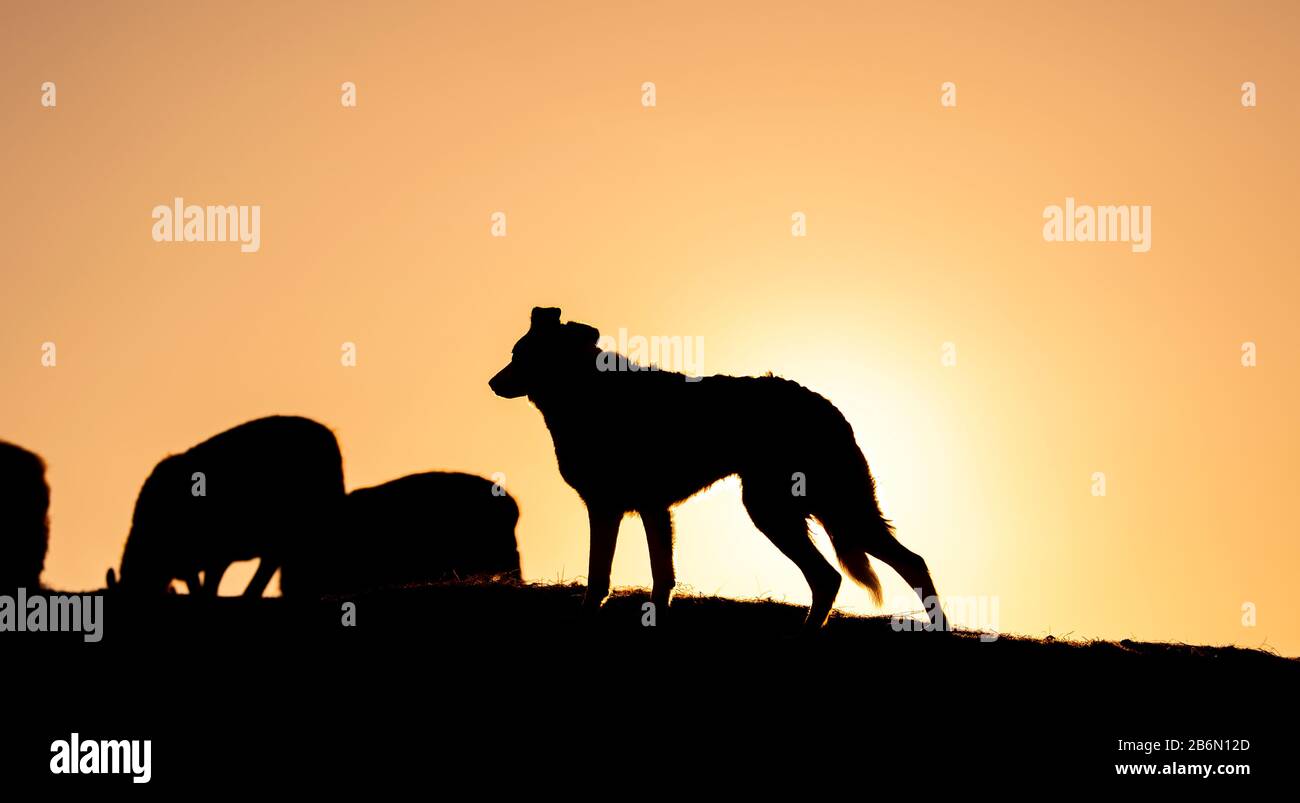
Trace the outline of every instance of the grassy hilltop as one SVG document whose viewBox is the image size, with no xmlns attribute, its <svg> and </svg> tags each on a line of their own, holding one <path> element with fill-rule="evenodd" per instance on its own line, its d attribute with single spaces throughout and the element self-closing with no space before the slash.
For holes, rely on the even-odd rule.
<svg viewBox="0 0 1300 803">
<path fill-rule="evenodd" d="M 448 646 L 456 644 L 541 645 L 617 644 L 647 651 L 675 643 L 703 652 L 739 645 L 831 654 L 869 655 L 875 660 L 941 659 L 986 669 L 1006 665 L 1022 671 L 1121 672 L 1132 676 L 1219 672 L 1300 681 L 1300 661 L 1255 649 L 1153 642 L 1043 639 L 1003 634 L 992 640 L 980 633 L 959 630 L 951 634 L 895 631 L 888 616 L 863 616 L 835 613 L 820 634 L 801 633 L 805 606 L 767 600 L 741 600 L 688 594 L 677 597 L 669 614 L 659 613 L 655 627 L 644 627 L 642 605 L 649 600 L 645 591 L 618 590 L 594 618 L 579 609 L 584 587 L 578 584 L 504 584 L 481 582 L 449 582 L 376 591 L 306 603 L 279 598 L 202 600 L 178 595 L 144 604 L 107 597 L 105 643 L 140 647 L 166 632 L 168 643 L 305 643 L 326 647 L 357 642 L 382 643 L 434 639 Z M 346 602 L 355 605 L 354 626 L 343 626 Z"/>
</svg>

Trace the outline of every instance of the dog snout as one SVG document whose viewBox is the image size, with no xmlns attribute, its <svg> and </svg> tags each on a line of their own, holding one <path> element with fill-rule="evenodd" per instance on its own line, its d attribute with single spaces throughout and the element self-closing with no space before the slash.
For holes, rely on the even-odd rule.
<svg viewBox="0 0 1300 803">
<path fill-rule="evenodd" d="M 525 394 L 523 389 L 518 386 L 517 376 L 512 364 L 501 369 L 489 382 L 489 386 L 496 395 L 505 398 L 516 398 Z"/>
</svg>

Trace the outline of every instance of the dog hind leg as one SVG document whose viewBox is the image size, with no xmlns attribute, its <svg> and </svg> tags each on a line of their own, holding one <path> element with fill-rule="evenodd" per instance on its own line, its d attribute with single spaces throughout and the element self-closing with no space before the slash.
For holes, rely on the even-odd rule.
<svg viewBox="0 0 1300 803">
<path fill-rule="evenodd" d="M 866 537 L 865 551 L 893 568 L 917 594 L 930 617 L 932 629 L 941 631 L 948 630 L 949 626 L 925 560 L 919 555 L 906 548 L 887 531 L 881 529 Z"/>
<path fill-rule="evenodd" d="M 782 504 L 782 494 L 788 494 L 788 489 L 782 488 L 769 491 L 754 490 L 753 486 L 745 485 L 742 498 L 745 507 L 757 528 L 764 533 L 781 552 L 799 567 L 810 587 L 812 594 L 812 602 L 804 625 L 806 630 L 818 630 L 824 625 L 832 609 L 842 581 L 841 575 L 824 557 L 811 540 L 806 516 L 791 504 Z"/>
</svg>

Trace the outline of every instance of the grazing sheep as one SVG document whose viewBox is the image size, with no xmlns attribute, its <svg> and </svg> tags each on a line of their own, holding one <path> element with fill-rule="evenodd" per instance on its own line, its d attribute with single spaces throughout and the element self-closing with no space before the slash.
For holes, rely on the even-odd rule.
<svg viewBox="0 0 1300 803">
<path fill-rule="evenodd" d="M 0 589 L 38 588 L 48 545 L 48 512 L 50 493 L 45 477 L 45 465 L 40 456 L 13 444 L 0 441 Z"/>
<path fill-rule="evenodd" d="M 109 569 L 109 586 L 147 593 L 164 593 L 175 578 L 185 582 L 191 592 L 215 596 L 223 574 L 232 562 L 260 558 L 259 569 L 243 594 L 258 597 L 288 554 L 314 539 L 331 540 L 326 532 L 336 524 L 344 493 L 341 457 L 335 436 L 326 426 L 302 417 L 273 416 L 248 422 L 215 436 L 181 454 L 164 458 L 145 482 L 136 504 L 131 530 L 122 556 L 120 582 Z"/>
<path fill-rule="evenodd" d="M 289 561 L 281 574 L 281 589 L 286 596 L 303 597 L 349 593 L 375 588 L 474 577 L 520 579 L 520 564 L 515 535 L 519 509 L 514 499 L 487 479 L 465 473 L 431 472 L 407 476 L 378 486 L 355 490 L 347 496 L 345 526 L 333 544 L 315 540 L 301 555 L 302 561 Z"/>
</svg>

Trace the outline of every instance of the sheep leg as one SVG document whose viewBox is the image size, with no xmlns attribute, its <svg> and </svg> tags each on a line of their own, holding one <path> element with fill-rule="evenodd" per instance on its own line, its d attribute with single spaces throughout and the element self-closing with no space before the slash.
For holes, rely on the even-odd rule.
<svg viewBox="0 0 1300 803">
<path fill-rule="evenodd" d="M 205 569 L 203 585 L 203 589 L 205 596 L 212 597 L 218 596 L 219 589 L 222 578 L 229 567 L 231 563 L 228 562 L 211 566 Z"/>
<path fill-rule="evenodd" d="M 279 568 L 279 561 L 264 556 L 260 559 L 257 571 L 242 596 L 254 598 L 261 597 L 272 577 Z"/>
</svg>

